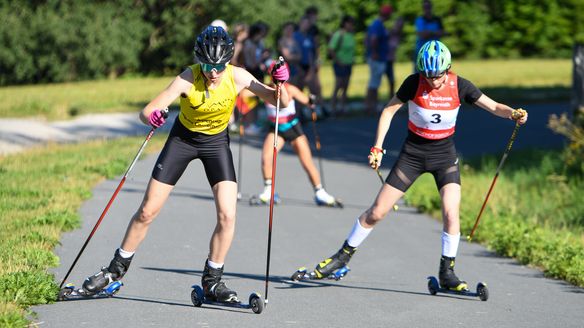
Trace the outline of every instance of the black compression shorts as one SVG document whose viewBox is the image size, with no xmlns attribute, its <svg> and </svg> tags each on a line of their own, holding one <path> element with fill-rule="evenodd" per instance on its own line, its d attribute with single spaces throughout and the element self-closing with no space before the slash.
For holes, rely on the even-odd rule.
<svg viewBox="0 0 584 328">
<path fill-rule="evenodd" d="M 421 174 L 428 172 L 433 175 L 438 189 L 449 183 L 461 184 L 459 163 L 452 137 L 438 140 L 434 140 L 426 139 L 409 132 L 408 136 L 398 158 L 385 182 L 403 192 L 405 192 Z"/>
<path fill-rule="evenodd" d="M 282 137 L 285 141 L 290 142 L 303 135 L 304 135 L 304 132 L 300 123 L 297 123 L 288 129 L 284 131 L 280 131 L 279 130 L 278 135 Z M 271 125 L 271 129 L 269 133 L 273 133 L 274 127 L 274 125 Z"/>
<path fill-rule="evenodd" d="M 208 181 L 211 187 L 217 183 L 223 181 L 232 181 L 236 182 L 236 178 L 231 151 L 229 147 L 230 141 L 227 129 L 215 135 L 208 135 L 201 133 L 189 131 L 177 118 L 170 133 L 165 145 L 158 158 L 152 173 L 152 177 L 158 181 L 166 184 L 175 185 L 184 172 L 191 161 L 198 158 L 202 161 Z"/>
</svg>

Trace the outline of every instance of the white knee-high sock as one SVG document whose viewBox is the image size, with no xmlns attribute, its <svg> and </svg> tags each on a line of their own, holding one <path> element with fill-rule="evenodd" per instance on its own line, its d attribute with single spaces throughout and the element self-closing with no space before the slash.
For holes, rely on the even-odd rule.
<svg viewBox="0 0 584 328">
<path fill-rule="evenodd" d="M 452 235 L 447 233 L 443 231 L 442 234 L 442 255 L 448 257 L 456 257 L 460 239 L 460 232 L 456 235 Z"/>
<path fill-rule="evenodd" d="M 358 247 L 366 238 L 372 230 L 374 228 L 364 228 L 360 223 L 358 218 L 355 223 L 352 230 L 347 239 L 347 242 L 349 246 L 354 247 Z"/>
</svg>

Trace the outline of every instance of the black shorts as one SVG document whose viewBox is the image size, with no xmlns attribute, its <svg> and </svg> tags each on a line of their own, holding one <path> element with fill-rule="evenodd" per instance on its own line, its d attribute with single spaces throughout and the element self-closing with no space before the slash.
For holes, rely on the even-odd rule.
<svg viewBox="0 0 584 328">
<path fill-rule="evenodd" d="M 232 181 L 236 182 L 236 178 L 231 151 L 229 147 L 230 141 L 227 129 L 215 135 L 208 135 L 201 133 L 189 131 L 177 118 L 174 124 L 165 145 L 158 158 L 152 173 L 152 177 L 157 181 L 171 185 L 175 185 L 184 172 L 191 161 L 198 158 L 202 161 L 208 181 L 211 187 L 217 183 L 223 181 Z"/>
<path fill-rule="evenodd" d="M 452 136 L 441 140 L 432 140 L 426 139 L 409 132 L 408 136 L 398 158 L 385 182 L 403 192 L 405 192 L 421 174 L 428 172 L 433 175 L 438 189 L 449 183 L 461 184 L 459 165 L 458 159 Z"/>
<path fill-rule="evenodd" d="M 279 131 L 278 134 L 280 136 L 287 142 L 291 142 L 304 134 L 301 124 L 297 123 L 293 125 L 289 128 L 284 131 Z M 274 125 L 271 125 L 271 133 L 273 133 L 274 127 Z"/>
</svg>

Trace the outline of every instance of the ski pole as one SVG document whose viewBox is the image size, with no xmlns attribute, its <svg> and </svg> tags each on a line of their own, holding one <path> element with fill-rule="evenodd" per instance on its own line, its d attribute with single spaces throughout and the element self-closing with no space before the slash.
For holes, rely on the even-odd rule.
<svg viewBox="0 0 584 328">
<path fill-rule="evenodd" d="M 81 248 L 72 264 L 68 270 L 65 276 L 60 284 L 59 288 L 61 288 L 69 276 L 71 272 L 74 267 L 91 239 L 98 228 L 113 202 L 124 184 L 129 173 L 132 169 L 143 151 L 146 145 L 153 135 L 156 128 L 151 128 L 140 148 L 122 178 L 95 225 Z M 168 108 L 163 110 L 163 117 L 166 118 L 168 117 Z"/>
<path fill-rule="evenodd" d="M 385 182 L 381 173 L 379 170 L 379 168 L 376 168 L 375 170 L 379 178 L 382 185 L 382 187 L 385 183 Z M 399 208 L 400 207 L 396 204 L 394 204 L 393 207 L 394 211 L 397 211 Z"/>
<path fill-rule="evenodd" d="M 276 103 L 276 115 L 274 133 L 273 154 L 271 179 L 272 179 L 271 191 L 271 195 L 269 209 L 268 241 L 267 254 L 266 274 L 265 283 L 265 305 L 269 304 L 268 303 L 268 291 L 269 277 L 270 261 L 271 249 L 272 227 L 273 218 L 274 200 L 275 193 L 277 153 L 278 127 L 279 121 L 280 99 L 281 89 L 283 82 L 276 82 L 276 92 L 277 96 Z M 284 65 L 284 60 L 281 55 L 274 67 L 274 70 L 278 69 L 280 66 Z"/>
<path fill-rule="evenodd" d="M 315 139 L 315 145 L 317 153 L 318 159 L 319 167 L 321 182 L 322 187 L 325 188 L 325 183 L 323 167 L 322 160 L 321 151 L 321 147 L 320 138 L 317 132 L 316 123 L 317 119 L 317 115 L 315 110 L 313 107 L 312 112 L 312 120 L 313 132 Z M 311 103 L 313 103 L 313 95 L 310 96 Z"/>
<path fill-rule="evenodd" d="M 243 117 L 244 115 L 240 109 L 239 114 L 239 144 L 238 165 L 238 170 L 237 177 L 238 181 L 237 188 L 237 198 L 238 200 L 242 198 L 241 190 L 242 180 L 242 155 L 244 132 L 243 121 Z"/>
<path fill-rule="evenodd" d="M 498 178 L 501 169 L 512 147 L 513 143 L 515 139 L 520 126 L 518 119 L 517 121 L 510 139 L 507 145 L 506 149 L 496 170 L 496 173 L 483 203 L 471 232 L 467 237 L 467 241 L 471 242 L 479 222 L 481 216 L 491 193 Z"/>
<path fill-rule="evenodd" d="M 375 170 L 379 178 L 382 185 L 383 186 L 385 182 L 381 173 L 379 170 L 379 168 L 376 168 Z"/>
</svg>

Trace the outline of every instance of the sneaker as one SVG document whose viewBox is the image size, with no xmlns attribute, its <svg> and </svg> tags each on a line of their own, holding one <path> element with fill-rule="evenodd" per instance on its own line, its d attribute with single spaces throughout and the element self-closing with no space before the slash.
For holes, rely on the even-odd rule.
<svg viewBox="0 0 584 328">
<path fill-rule="evenodd" d="M 318 189 L 315 193 L 315 200 L 317 204 L 322 205 L 326 205 L 330 206 L 335 204 L 336 202 L 336 198 L 327 193 L 325 189 L 321 188 L 322 189 Z"/>
<path fill-rule="evenodd" d="M 258 197 L 262 203 L 268 204 L 270 203 L 271 193 L 271 187 L 266 187 L 262 193 L 258 195 Z M 280 203 L 281 200 L 279 195 L 280 194 L 276 193 L 274 195 L 274 201 L 276 204 Z"/>
</svg>

